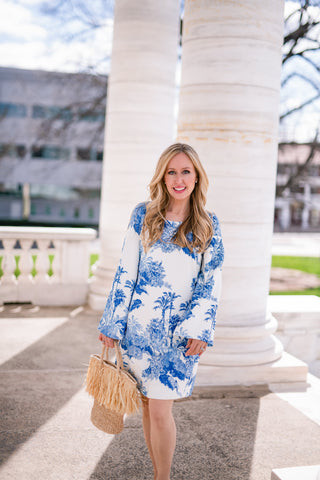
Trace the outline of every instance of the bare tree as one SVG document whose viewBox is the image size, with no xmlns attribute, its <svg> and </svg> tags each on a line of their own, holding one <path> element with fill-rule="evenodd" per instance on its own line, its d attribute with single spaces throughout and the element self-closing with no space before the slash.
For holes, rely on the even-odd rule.
<svg viewBox="0 0 320 480">
<path fill-rule="evenodd" d="M 309 0 L 300 0 L 297 4 L 296 9 L 287 16 L 284 21 L 284 30 L 282 70 L 283 76 L 281 86 L 282 92 L 290 87 L 297 79 L 301 81 L 302 89 L 308 92 L 307 98 L 299 101 L 294 107 L 286 109 L 280 116 L 280 121 L 298 111 L 313 103 L 320 98 L 320 58 L 319 54 L 320 50 L 320 5 L 317 6 L 318 11 L 316 14 L 315 7 L 316 3 Z"/>
<path fill-rule="evenodd" d="M 281 102 L 280 127 L 284 128 L 289 123 L 294 124 L 296 131 L 303 126 L 307 109 L 312 106 L 315 111 L 319 111 L 320 104 L 320 6 L 318 1 L 304 0 L 298 0 L 296 6 L 284 20 L 284 30 L 281 91 Z M 319 138 L 320 116 L 319 112 L 319 122 L 313 140 L 303 144 L 308 145 L 308 153 L 303 161 L 296 159 L 296 167 L 291 169 L 285 184 L 277 187 L 277 196 L 282 197 L 285 191 L 291 190 L 304 177 L 308 175 L 309 166 L 313 162 L 316 152 L 320 150 Z M 289 142 L 280 142 L 279 150 L 285 149 L 287 144 L 299 146 L 293 138 L 289 138 Z"/>
</svg>

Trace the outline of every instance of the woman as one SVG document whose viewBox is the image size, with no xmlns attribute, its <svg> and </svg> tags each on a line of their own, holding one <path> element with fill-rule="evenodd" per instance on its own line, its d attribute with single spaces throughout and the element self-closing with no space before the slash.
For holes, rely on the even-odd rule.
<svg viewBox="0 0 320 480">
<path fill-rule="evenodd" d="M 187 144 L 177 143 L 168 147 L 161 155 L 149 187 L 151 201 L 141 202 L 133 209 L 123 244 L 121 257 L 99 326 L 99 339 L 109 347 L 114 347 L 114 339 L 119 339 L 125 367 L 137 378 L 143 398 L 143 426 L 145 439 L 153 465 L 155 480 L 170 480 L 171 465 L 176 442 L 176 428 L 172 412 L 173 400 L 190 396 L 193 390 L 199 359 L 208 346 L 213 346 L 216 313 L 221 289 L 221 268 L 224 258 L 224 250 L 219 222 L 215 214 L 205 210 L 206 194 L 208 187 L 208 178 L 195 150 Z"/>
</svg>

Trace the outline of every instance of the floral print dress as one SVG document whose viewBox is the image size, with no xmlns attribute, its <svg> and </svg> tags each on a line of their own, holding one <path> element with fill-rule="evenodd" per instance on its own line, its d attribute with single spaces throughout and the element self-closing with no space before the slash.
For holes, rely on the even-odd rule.
<svg viewBox="0 0 320 480">
<path fill-rule="evenodd" d="M 213 345 L 216 315 L 221 289 L 221 275 L 224 256 L 224 250 L 219 222 L 215 214 L 208 212 L 213 223 L 214 233 L 210 244 L 204 253 L 193 252 L 172 242 L 172 237 L 181 222 L 166 220 L 161 239 L 151 246 L 146 254 L 143 250 L 140 235 L 145 214 L 147 202 L 141 202 L 133 209 L 123 243 L 121 257 L 98 329 L 106 336 L 119 340 L 124 364 L 128 371 L 135 376 L 142 394 L 149 398 L 160 399 L 175 399 L 190 396 L 194 386 L 200 355 L 186 355 L 188 338 L 200 339 L 208 343 L 208 347 Z M 187 236 L 192 240 L 192 231 Z"/>
</svg>

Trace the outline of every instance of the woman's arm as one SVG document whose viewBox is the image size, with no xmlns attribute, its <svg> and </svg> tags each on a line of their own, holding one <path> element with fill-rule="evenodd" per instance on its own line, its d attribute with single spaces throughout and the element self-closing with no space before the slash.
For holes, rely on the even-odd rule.
<svg viewBox="0 0 320 480">
<path fill-rule="evenodd" d="M 141 208 L 142 204 L 140 202 L 134 209 L 131 214 L 130 220 L 127 228 L 122 247 L 120 260 L 116 271 L 110 293 L 109 293 L 104 311 L 98 327 L 98 330 L 107 338 L 121 340 L 125 333 L 129 309 L 134 288 L 136 283 L 138 272 L 140 256 L 140 232 L 139 228 L 141 216 Z M 102 341 L 107 340 L 103 337 L 98 337 Z"/>
<path fill-rule="evenodd" d="M 211 214 L 214 228 L 214 234 L 208 247 L 202 255 L 202 262 L 193 294 L 189 306 L 181 323 L 179 323 L 173 333 L 174 336 L 177 336 L 200 340 L 212 347 L 214 335 L 216 314 L 221 293 L 222 279 L 222 266 L 224 259 L 224 249 L 220 227 L 218 219 L 214 214 Z"/>
</svg>

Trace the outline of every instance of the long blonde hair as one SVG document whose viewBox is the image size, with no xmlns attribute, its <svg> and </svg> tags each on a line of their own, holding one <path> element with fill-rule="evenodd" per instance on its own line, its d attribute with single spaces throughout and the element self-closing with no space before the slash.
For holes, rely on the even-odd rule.
<svg viewBox="0 0 320 480">
<path fill-rule="evenodd" d="M 169 205 L 170 197 L 165 185 L 164 178 L 168 164 L 175 155 L 181 152 L 185 153 L 192 162 L 196 172 L 198 180 L 190 196 L 190 211 L 189 215 L 180 225 L 172 239 L 175 244 L 179 245 L 183 248 L 186 247 L 192 252 L 194 249 L 201 253 L 206 249 L 212 238 L 213 234 L 213 226 L 212 221 L 207 211 L 205 210 L 206 198 L 209 182 L 207 175 L 196 152 L 190 145 L 182 143 L 175 143 L 165 149 L 158 160 L 154 174 L 151 181 L 148 186 L 151 200 L 146 207 L 146 212 L 141 232 L 141 240 L 145 253 L 156 241 L 161 240 L 161 238 L 166 218 L 167 209 Z M 192 240 L 188 241 L 187 234 L 192 231 Z"/>
</svg>

